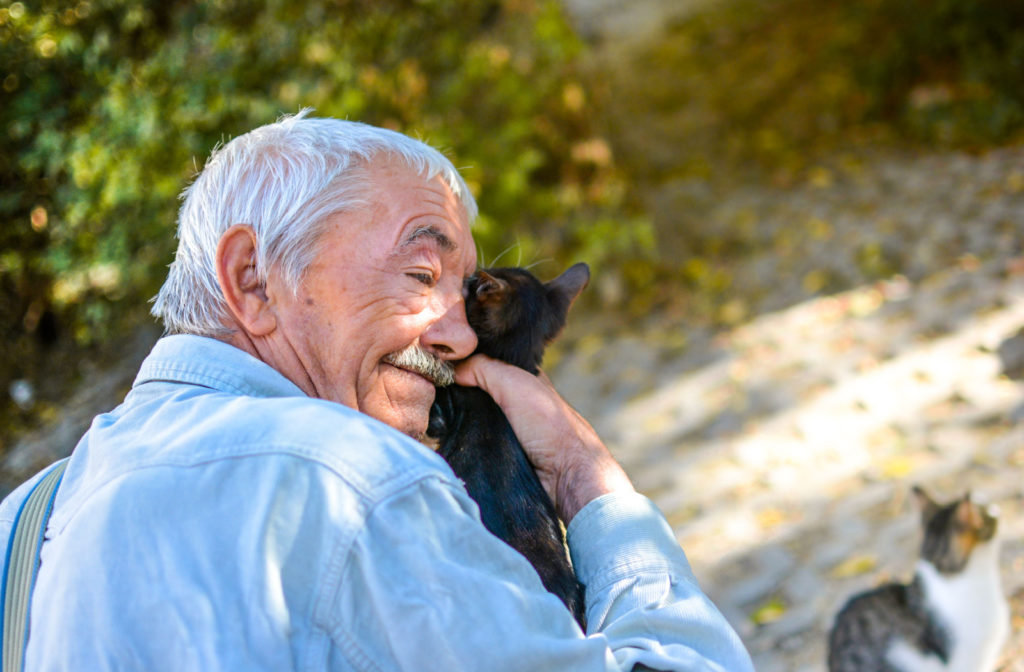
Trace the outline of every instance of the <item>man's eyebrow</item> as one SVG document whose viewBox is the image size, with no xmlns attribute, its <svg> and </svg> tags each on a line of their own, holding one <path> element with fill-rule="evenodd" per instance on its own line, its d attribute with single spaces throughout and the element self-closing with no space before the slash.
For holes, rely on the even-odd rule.
<svg viewBox="0 0 1024 672">
<path fill-rule="evenodd" d="M 457 246 L 448 236 L 433 225 L 427 225 L 416 228 L 402 244 L 403 248 L 408 246 L 420 239 L 427 237 L 437 242 L 442 249 L 447 252 L 456 250 Z"/>
</svg>

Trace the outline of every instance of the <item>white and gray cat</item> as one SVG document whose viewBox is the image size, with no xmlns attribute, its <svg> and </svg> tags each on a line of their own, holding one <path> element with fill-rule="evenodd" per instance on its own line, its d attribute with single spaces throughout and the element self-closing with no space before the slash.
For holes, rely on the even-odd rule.
<svg viewBox="0 0 1024 672">
<path fill-rule="evenodd" d="M 1009 609 L 1001 587 L 998 542 L 996 538 L 997 512 L 974 502 L 969 495 L 945 505 L 937 504 L 923 489 L 915 487 L 913 492 L 921 508 L 924 538 L 915 576 L 909 584 L 890 583 L 851 598 L 839 612 L 829 638 L 828 667 L 831 672 L 992 672 L 1009 632 Z"/>
</svg>

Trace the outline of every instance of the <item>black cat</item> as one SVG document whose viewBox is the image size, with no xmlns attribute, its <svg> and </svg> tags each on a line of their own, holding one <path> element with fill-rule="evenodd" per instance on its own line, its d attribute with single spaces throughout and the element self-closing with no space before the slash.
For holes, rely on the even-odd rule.
<svg viewBox="0 0 1024 672">
<path fill-rule="evenodd" d="M 487 393 L 477 388 L 453 386 L 438 388 L 427 435 L 439 441 L 438 453 L 448 462 L 479 506 L 485 527 L 525 556 L 535 567 L 546 589 L 562 599 L 585 631 L 584 587 L 577 580 L 566 551 L 563 527 L 550 500 L 501 409 Z M 546 285 L 525 270 L 514 268 L 479 270 L 468 282 L 466 304 L 467 320 L 479 336 L 477 351 L 537 374 L 545 347 L 563 328 L 570 305 L 589 281 L 589 268 L 580 262 Z"/>
</svg>

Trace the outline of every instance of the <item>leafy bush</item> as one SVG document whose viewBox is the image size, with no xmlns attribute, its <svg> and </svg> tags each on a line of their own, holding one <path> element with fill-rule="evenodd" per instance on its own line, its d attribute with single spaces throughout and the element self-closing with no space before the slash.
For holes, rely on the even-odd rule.
<svg viewBox="0 0 1024 672">
<path fill-rule="evenodd" d="M 822 155 L 840 149 L 878 144 L 977 149 L 1024 139 L 1024 3 L 992 0 L 730 0 L 684 18 L 671 28 L 671 38 L 654 43 L 626 67 L 630 73 L 644 74 L 626 105 L 620 126 L 627 126 L 636 109 L 628 106 L 652 103 L 662 111 L 668 143 L 677 153 L 669 163 L 670 169 L 701 177 L 757 165 L 785 178 L 805 169 Z M 639 170 L 659 170 L 658 161 Z"/>
<path fill-rule="evenodd" d="M 173 255 L 177 196 L 216 144 L 308 105 L 319 115 L 357 119 L 403 131 L 446 150 L 478 196 L 482 215 L 476 234 L 484 259 L 518 241 L 524 258 L 588 256 L 589 222 L 615 216 L 624 190 L 606 142 L 595 133 L 587 90 L 575 65 L 581 46 L 552 0 L 305 0 L 211 0 L 207 2 L 107 0 L 1 2 L 0 9 L 0 178 L 5 186 L 0 201 L 0 321 L 7 350 L 0 363 L 0 389 L 15 377 L 41 378 L 38 340 L 50 340 L 59 324 L 81 344 L 102 341 L 143 315 Z M 613 259 L 617 251 L 601 249 L 600 258 Z M 629 235 L 615 244 L 629 248 Z"/>
</svg>

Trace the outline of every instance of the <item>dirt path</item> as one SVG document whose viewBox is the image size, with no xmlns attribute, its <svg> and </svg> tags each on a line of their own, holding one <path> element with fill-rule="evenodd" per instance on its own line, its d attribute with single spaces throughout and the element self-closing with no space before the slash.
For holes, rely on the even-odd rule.
<svg viewBox="0 0 1024 672">
<path fill-rule="evenodd" d="M 1024 261 L 1017 257 L 970 269 L 953 269 L 916 284 L 898 280 L 808 302 L 757 319 L 716 338 L 688 358 L 707 362 L 693 367 L 659 346 L 657 333 L 613 340 L 587 354 L 570 355 L 553 374 L 557 385 L 595 421 L 641 490 L 652 496 L 666 512 L 701 581 L 744 638 L 760 671 L 824 670 L 826 633 L 834 614 L 851 594 L 880 582 L 910 575 L 919 541 L 917 515 L 907 497 L 911 484 L 923 484 L 945 498 L 970 490 L 1002 507 L 1004 588 L 1012 596 L 1024 585 L 1024 518 L 1020 473 L 1024 457 L 1024 434 L 1018 422 L 1024 410 L 1021 385 L 1003 375 L 998 349 L 1024 322 L 1024 278 L 1017 269 Z M 939 312 L 948 317 L 941 331 L 921 316 Z"/>
<path fill-rule="evenodd" d="M 947 499 L 969 490 L 1002 507 L 1004 589 L 1015 600 L 1015 626 L 1024 622 L 1024 502 L 1019 469 L 1024 462 L 1024 388 L 1003 372 L 1024 365 L 1024 339 L 1013 337 L 1024 323 L 1024 150 L 1005 150 L 982 156 L 875 157 L 850 172 L 785 190 L 750 186 L 715 195 L 702 226 L 725 229 L 742 219 L 759 244 L 731 270 L 730 296 L 751 318 L 723 333 L 689 332 L 685 317 L 652 317 L 644 331 L 612 338 L 569 332 L 577 341 L 553 374 L 556 384 L 598 426 L 641 489 L 664 509 L 703 584 L 744 638 L 760 672 L 824 671 L 825 641 L 835 612 L 854 593 L 887 580 L 910 578 L 919 541 L 917 516 L 906 496 L 912 484 L 922 484 Z M 896 271 L 884 281 L 856 286 L 866 250 L 876 250 Z M 1024 635 L 1017 626 L 1001 670 L 1023 670 Z M 834 278 L 852 290 L 806 299 L 816 276 Z M 672 184 L 650 190 L 654 202 L 678 199 Z"/>
<path fill-rule="evenodd" d="M 884 581 L 910 578 L 919 542 L 918 517 L 907 495 L 912 484 L 922 484 L 944 499 L 970 491 L 1001 506 L 1003 588 L 1014 604 L 1014 633 L 1000 670 L 1024 670 L 1024 526 L 1024 430 L 1023 337 L 1014 337 L 1024 322 L 1024 149 L 1006 149 L 979 156 L 952 154 L 839 157 L 793 187 L 737 186 L 726 189 L 671 177 L 671 139 L 664 109 L 651 109 L 651 124 L 638 117 L 628 126 L 631 160 L 650 153 L 660 182 L 638 186 L 659 230 L 670 234 L 674 227 L 699 226 L 705 235 L 743 235 L 743 254 L 725 268 L 731 283 L 721 299 L 738 317 L 735 328 L 715 333 L 689 324 L 685 314 L 653 316 L 633 332 L 570 325 L 566 354 L 551 375 L 562 391 L 596 425 L 635 480 L 666 512 L 701 581 L 747 643 L 759 672 L 824 671 L 826 634 L 839 607 L 853 594 Z M 613 0 L 566 0 L 566 5 L 605 63 L 659 37 L 660 26 L 700 3 L 641 2 L 631 21 L 619 20 L 631 5 Z M 643 106 L 630 97 L 630 116 Z"/>
</svg>

